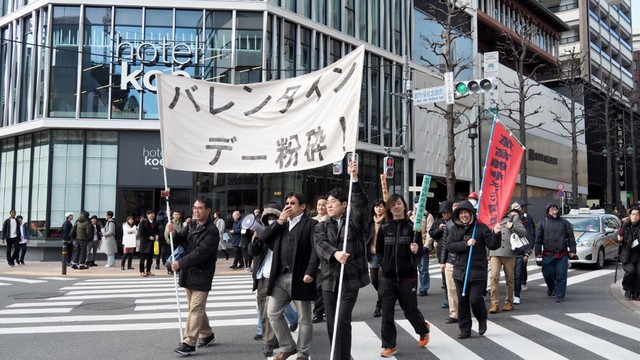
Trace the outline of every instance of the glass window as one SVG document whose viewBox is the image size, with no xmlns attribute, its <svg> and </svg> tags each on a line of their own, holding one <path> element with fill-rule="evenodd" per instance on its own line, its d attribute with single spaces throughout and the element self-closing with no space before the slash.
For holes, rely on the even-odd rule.
<svg viewBox="0 0 640 360">
<path fill-rule="evenodd" d="M 32 62 L 34 61 L 35 51 L 36 50 L 34 33 L 35 29 L 35 20 L 30 16 L 23 19 L 23 34 L 22 39 L 23 43 L 22 50 L 22 72 L 20 87 L 19 107 L 19 114 L 17 122 L 24 122 L 32 119 L 33 112 L 31 107 L 33 103 L 33 97 L 30 91 L 33 91 L 35 71 L 32 68 Z"/>
<path fill-rule="evenodd" d="M 296 33 L 297 25 L 287 21 L 284 21 L 284 44 L 283 48 L 284 72 L 284 78 L 291 78 L 296 76 Z"/>
<path fill-rule="evenodd" d="M 13 186 L 15 162 L 15 138 L 0 140 L 0 214 L 8 214 L 13 207 L 12 199 L 13 193 Z"/>
<path fill-rule="evenodd" d="M 395 127 L 395 132 L 396 136 L 392 137 L 395 141 L 390 145 L 395 147 L 399 147 L 403 145 L 403 137 L 398 135 L 402 134 L 401 133 L 402 127 L 402 100 L 400 96 L 394 96 L 393 99 L 394 99 Z M 402 65 L 398 64 L 394 67 L 395 71 L 395 76 L 394 93 L 402 93 L 402 81 L 401 77 L 402 71 Z"/>
<path fill-rule="evenodd" d="M 143 119 L 158 119 L 159 115 L 156 89 L 155 76 L 149 75 L 153 72 L 163 72 L 171 69 L 169 64 L 162 64 L 174 55 L 170 52 L 166 55 L 167 59 L 163 59 L 157 52 L 157 47 L 145 46 L 143 51 L 138 51 L 143 53 L 142 60 L 144 71 L 144 78 L 148 80 L 148 84 L 143 85 L 142 116 Z M 145 43 L 159 44 L 166 40 L 170 42 L 173 38 L 172 34 L 173 18 L 173 11 L 166 9 L 147 9 L 145 19 L 145 32 L 144 37 Z"/>
<path fill-rule="evenodd" d="M 49 93 L 49 116 L 54 117 L 75 117 L 77 85 L 78 77 L 77 69 L 78 65 L 78 53 L 79 49 L 78 44 L 80 7 L 68 6 L 54 6 L 54 10 L 52 28 L 52 46 Z"/>
<path fill-rule="evenodd" d="M 263 32 L 263 13 L 253 12 L 237 12 L 237 36 L 236 49 L 237 53 L 236 66 L 236 84 L 253 83 L 262 81 Z"/>
<path fill-rule="evenodd" d="M 359 114 L 359 121 L 358 140 L 364 142 L 369 142 L 368 129 L 369 129 L 368 116 L 368 75 L 368 56 L 363 57 L 365 60 L 363 70 L 363 79 L 361 89 L 360 105 Z"/>
<path fill-rule="evenodd" d="M 298 13 L 310 19 L 311 19 L 312 0 L 299 0 L 300 5 L 298 9 Z"/>
<path fill-rule="evenodd" d="M 330 50 L 330 55 L 329 64 L 331 64 L 341 59 L 342 54 L 341 47 L 341 42 L 337 40 L 331 39 L 330 44 L 331 45 Z"/>
<path fill-rule="evenodd" d="M 340 31 L 341 29 L 341 0 L 331 0 L 331 27 L 335 29 Z"/>
<path fill-rule="evenodd" d="M 104 214 L 109 210 L 113 211 L 115 208 L 116 190 L 117 158 L 118 148 L 117 143 L 118 139 L 117 132 L 113 131 L 88 131 L 86 143 L 86 167 L 84 172 L 85 180 L 85 191 L 84 208 L 92 214 Z"/>
<path fill-rule="evenodd" d="M 393 40 L 394 44 L 392 46 L 392 51 L 399 55 L 403 54 L 402 32 L 403 27 L 402 23 L 403 17 L 401 16 L 402 10 L 401 2 L 397 1 L 396 0 L 395 5 L 393 21 Z"/>
<path fill-rule="evenodd" d="M 47 187 L 48 183 L 49 147 L 49 131 L 42 131 L 44 132 L 35 133 L 33 137 L 34 146 L 33 149 L 33 161 L 32 182 L 31 189 L 32 189 L 29 219 L 31 226 L 31 238 L 43 238 L 47 235 L 45 231 L 46 221 Z"/>
<path fill-rule="evenodd" d="M 302 74 L 306 74 L 312 71 L 312 64 L 311 59 L 312 61 L 311 43 L 312 31 L 305 28 L 301 28 L 301 57 L 300 61 Z"/>
<path fill-rule="evenodd" d="M 204 24 L 203 11 L 180 10 L 176 10 L 175 15 L 175 34 L 173 38 L 176 45 L 179 45 L 178 50 L 173 56 L 174 60 L 173 67 L 174 70 L 181 70 L 187 73 L 192 77 L 202 77 L 201 69 L 196 52 L 201 49 L 196 49 L 196 45 L 201 46 L 201 42 L 203 41 L 202 32 Z M 181 53 L 189 53 L 192 55 L 181 55 Z M 199 44 L 196 43 L 196 39 L 198 39 Z M 179 64 L 186 63 L 183 65 Z"/>
<path fill-rule="evenodd" d="M 83 171 L 84 141 L 84 132 L 80 130 L 55 130 L 53 133 L 53 158 L 51 180 L 51 212 L 50 216 L 51 222 L 51 228 L 61 227 L 64 220 L 64 213 L 71 212 L 78 214 L 83 208 L 81 202 Z"/>
<path fill-rule="evenodd" d="M 38 77 L 39 81 L 37 91 L 37 117 L 42 117 L 44 113 L 44 104 L 45 98 L 44 94 L 45 88 L 45 68 L 47 67 L 46 58 L 48 51 L 45 47 L 47 45 L 48 25 L 48 12 L 44 8 L 40 13 L 41 33 L 38 42 L 39 47 L 38 49 L 39 53 L 38 68 Z M 0 120 L 2 115 L 0 113 Z"/>
<path fill-rule="evenodd" d="M 15 187 L 15 203 L 14 208 L 16 212 L 26 218 L 28 217 L 29 205 L 30 172 L 31 154 L 31 135 L 18 136 L 18 145 L 16 153 L 16 161 L 15 166 L 16 170 Z"/>
<path fill-rule="evenodd" d="M 140 70 L 141 66 L 140 60 L 136 57 L 136 50 L 142 42 L 142 10 L 129 8 L 116 8 L 114 20 L 112 60 L 113 64 L 111 111 L 111 117 L 119 119 L 140 119 L 140 106 L 141 100 L 139 90 L 142 89 L 139 83 L 141 76 L 130 79 L 128 75 Z"/>
<path fill-rule="evenodd" d="M 380 105 L 380 58 L 373 55 L 371 57 L 371 82 L 370 86 L 371 106 L 371 115 L 370 119 L 371 123 L 371 143 L 380 145 L 381 143 Z"/>
<path fill-rule="evenodd" d="M 207 11 L 205 23 L 206 25 L 205 36 L 206 47 L 205 56 L 203 60 L 203 77 L 205 80 L 225 83 L 231 83 L 231 77 L 232 27 L 232 13 L 227 11 Z"/>
<path fill-rule="evenodd" d="M 81 81 L 81 117 L 102 118 L 107 118 L 108 114 L 109 79 L 110 62 L 111 58 L 109 53 L 110 49 L 111 29 L 111 7 L 105 8 L 98 8 L 86 7 L 85 11 L 83 31 L 83 47 Z"/>
<path fill-rule="evenodd" d="M 382 126 L 384 136 L 383 143 L 384 146 L 391 146 L 392 142 L 392 97 L 392 91 L 391 62 L 385 60 L 384 65 L 382 69 L 384 72 L 384 81 L 383 88 L 384 92 L 383 105 L 383 128 Z"/>
<path fill-rule="evenodd" d="M 346 31 L 349 35 L 354 36 L 355 36 L 355 1 L 357 0 L 346 0 L 345 4 L 346 26 Z"/>
<path fill-rule="evenodd" d="M 367 26 L 368 22 L 368 8 L 369 0 L 359 0 L 359 38 L 366 42 L 368 39 L 368 30 Z"/>
<path fill-rule="evenodd" d="M 7 84 L 5 77 L 8 77 L 10 73 L 9 68 L 10 61 L 9 60 L 9 41 L 6 40 L 9 38 L 9 27 L 4 27 L 0 32 L 0 125 L 4 126 L 7 125 L 5 122 L 6 94 L 10 92 L 3 87 Z"/>
<path fill-rule="evenodd" d="M 380 5 L 379 0 L 370 0 L 371 11 L 370 12 L 371 16 L 370 20 L 371 28 L 371 42 L 373 45 L 380 46 L 380 16 L 379 7 Z"/>
<path fill-rule="evenodd" d="M 328 0 L 317 0 L 316 3 L 316 13 L 317 19 L 316 21 L 320 23 L 325 25 L 327 24 L 326 13 L 326 5 L 327 7 L 326 1 Z"/>
</svg>

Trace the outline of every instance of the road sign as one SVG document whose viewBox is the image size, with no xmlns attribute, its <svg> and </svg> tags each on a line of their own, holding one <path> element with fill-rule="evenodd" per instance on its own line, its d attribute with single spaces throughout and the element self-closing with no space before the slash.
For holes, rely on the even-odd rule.
<svg viewBox="0 0 640 360">
<path fill-rule="evenodd" d="M 564 190 L 565 186 L 564 183 L 560 182 L 561 183 L 558 183 L 556 188 L 559 192 L 560 191 Z"/>
<path fill-rule="evenodd" d="M 565 192 L 561 190 L 560 189 L 557 193 L 558 198 L 564 198 L 565 196 Z"/>
<path fill-rule="evenodd" d="M 438 86 L 416 90 L 413 93 L 413 101 L 414 105 L 419 105 L 446 101 L 445 86 Z"/>
<path fill-rule="evenodd" d="M 454 93 L 453 76 L 453 72 L 447 72 L 444 74 L 445 92 L 445 100 L 446 104 L 454 104 L 455 100 Z"/>
</svg>

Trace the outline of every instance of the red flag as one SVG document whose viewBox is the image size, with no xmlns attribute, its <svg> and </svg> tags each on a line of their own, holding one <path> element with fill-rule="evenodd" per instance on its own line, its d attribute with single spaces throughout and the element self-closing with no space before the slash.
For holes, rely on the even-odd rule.
<svg viewBox="0 0 640 360">
<path fill-rule="evenodd" d="M 525 149 L 507 128 L 500 121 L 496 119 L 493 126 L 491 139 L 489 145 L 479 202 L 478 213 L 478 220 L 492 228 L 499 222 L 507 210 L 511 200 L 517 177 L 519 173 L 522 159 Z"/>
</svg>

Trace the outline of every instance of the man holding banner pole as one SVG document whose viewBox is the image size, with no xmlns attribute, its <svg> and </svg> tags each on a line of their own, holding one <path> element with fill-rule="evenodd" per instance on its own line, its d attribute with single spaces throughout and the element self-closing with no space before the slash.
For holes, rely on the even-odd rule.
<svg viewBox="0 0 640 360">
<path fill-rule="evenodd" d="M 314 233 L 314 241 L 317 254 L 322 263 L 322 285 L 327 323 L 327 330 L 331 341 L 336 343 L 332 359 L 349 360 L 351 351 L 351 324 L 352 312 L 358 296 L 359 289 L 370 283 L 366 253 L 367 207 L 368 202 L 366 194 L 357 177 L 358 170 L 356 161 L 352 161 L 349 166 L 352 190 L 350 202 L 346 192 L 339 188 L 332 189 L 328 194 L 327 201 L 327 210 L 330 220 L 319 223 L 316 227 Z M 340 274 L 342 265 L 345 271 L 340 279 Z M 342 284 L 342 291 L 338 300 L 339 288 Z M 347 211 L 351 212 L 347 225 Z M 345 237 L 347 242 L 346 247 L 344 243 Z"/>
<path fill-rule="evenodd" d="M 206 311 L 207 298 L 212 285 L 216 263 L 216 257 L 219 240 L 219 231 L 211 219 L 212 205 L 211 199 L 199 195 L 194 202 L 192 210 L 192 221 L 179 232 L 176 232 L 174 225 L 170 222 L 167 226 L 167 230 L 173 238 L 176 247 L 182 245 L 185 250 L 184 256 L 179 260 L 173 261 L 171 265 L 172 271 L 176 272 L 180 270 L 179 283 L 185 290 L 187 301 L 188 312 L 184 335 L 181 345 L 174 351 L 184 356 L 194 354 L 197 347 L 205 347 L 215 341 L 215 336 L 210 326 Z"/>
</svg>

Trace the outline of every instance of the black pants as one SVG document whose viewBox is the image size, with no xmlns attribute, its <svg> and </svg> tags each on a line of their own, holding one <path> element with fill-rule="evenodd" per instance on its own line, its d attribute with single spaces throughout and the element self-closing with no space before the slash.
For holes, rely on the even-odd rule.
<svg viewBox="0 0 640 360">
<path fill-rule="evenodd" d="M 455 280 L 458 300 L 458 326 L 461 332 L 465 332 L 470 333 L 472 324 L 471 315 L 471 310 L 473 310 L 473 314 L 480 323 L 487 320 L 487 311 L 483 296 L 483 294 L 486 289 L 486 281 L 469 281 L 467 284 L 466 295 L 462 297 L 463 285 L 463 281 Z"/>
<path fill-rule="evenodd" d="M 396 347 L 397 332 L 394 319 L 395 302 L 398 301 L 404 313 L 405 317 L 411 324 L 417 334 L 421 335 L 429 333 L 425 320 L 417 304 L 417 278 L 415 279 L 401 281 L 391 280 L 381 276 L 379 280 L 379 292 L 381 297 L 382 307 L 382 324 L 381 328 L 382 348 L 391 348 Z"/>
<path fill-rule="evenodd" d="M 23 244 L 19 244 L 20 255 L 19 256 L 19 263 L 24 263 L 24 259 L 27 251 L 27 243 L 21 243 Z"/>
<path fill-rule="evenodd" d="M 140 253 L 140 261 L 139 268 L 141 273 L 148 272 L 146 273 L 150 272 L 153 261 L 153 253 Z"/>
<path fill-rule="evenodd" d="M 234 247 L 234 258 L 232 266 L 241 268 L 245 266 L 242 251 L 240 247 Z"/>
<path fill-rule="evenodd" d="M 626 290 L 636 291 L 636 292 L 640 291 L 640 259 L 635 259 L 635 261 L 629 261 L 623 265 L 624 275 L 623 274 L 622 285 L 623 289 Z"/>
<path fill-rule="evenodd" d="M 86 261 L 87 256 L 88 240 L 76 240 L 76 247 L 73 252 L 72 264 L 73 263 L 78 265 L 82 264 L 84 265 Z"/>
<path fill-rule="evenodd" d="M 346 291 L 343 289 L 340 305 L 340 309 L 338 321 L 334 359 L 341 360 L 349 360 L 352 340 L 352 328 L 351 324 L 352 316 L 352 312 L 357 300 L 359 289 L 351 290 Z M 334 338 L 333 332 L 338 292 L 336 287 L 335 291 L 324 291 L 322 292 L 326 315 L 326 319 L 327 329 L 330 341 Z"/>
<path fill-rule="evenodd" d="M 316 299 L 314 303 L 313 313 L 315 317 L 324 318 L 325 309 L 323 297 L 324 295 L 322 289 L 321 280 L 321 271 L 322 270 L 318 269 L 316 275 L 316 279 L 318 279 L 316 282 L 317 286 L 316 293 Z"/>
<path fill-rule="evenodd" d="M 16 260 L 18 259 L 19 251 L 19 239 L 20 238 L 16 237 L 14 238 L 10 238 L 6 240 L 6 247 L 7 245 L 6 255 L 7 261 L 9 265 L 14 265 Z M 12 250 L 13 247 L 13 252 Z"/>
</svg>

